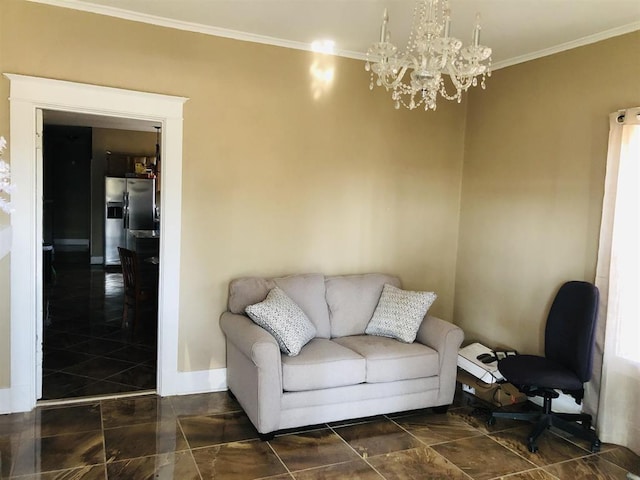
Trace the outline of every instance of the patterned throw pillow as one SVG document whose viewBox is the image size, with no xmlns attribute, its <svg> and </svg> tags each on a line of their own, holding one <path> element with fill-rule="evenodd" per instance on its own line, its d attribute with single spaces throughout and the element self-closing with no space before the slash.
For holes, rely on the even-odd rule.
<svg viewBox="0 0 640 480">
<path fill-rule="evenodd" d="M 245 310 L 249 317 L 257 324 L 272 334 L 278 343 L 282 352 L 290 356 L 294 356 L 298 354 L 303 346 L 316 336 L 316 328 L 299 306 L 284 293 L 279 287 L 275 287 L 268 294 L 264 301 L 256 304 L 247 306 Z"/>
<path fill-rule="evenodd" d="M 366 328 L 365 334 L 374 335 L 394 338 L 406 343 L 412 343 L 415 339 L 422 321 L 428 310 L 438 296 L 433 292 L 418 292 L 402 290 L 389 284 L 385 284 L 377 306 L 372 318 Z"/>
</svg>

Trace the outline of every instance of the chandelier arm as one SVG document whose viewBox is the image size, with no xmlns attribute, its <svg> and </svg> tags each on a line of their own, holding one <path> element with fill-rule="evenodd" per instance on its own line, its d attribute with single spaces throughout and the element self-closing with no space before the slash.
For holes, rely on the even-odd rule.
<svg viewBox="0 0 640 480">
<path fill-rule="evenodd" d="M 407 71 L 408 67 L 407 65 L 404 65 L 400 70 L 396 76 L 394 82 L 392 83 L 392 87 L 395 88 L 399 85 L 402 84 L 402 80 Z"/>
</svg>

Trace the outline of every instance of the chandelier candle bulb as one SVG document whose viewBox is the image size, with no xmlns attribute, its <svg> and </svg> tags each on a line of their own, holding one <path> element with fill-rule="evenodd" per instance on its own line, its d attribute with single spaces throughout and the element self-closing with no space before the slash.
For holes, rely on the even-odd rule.
<svg viewBox="0 0 640 480">
<path fill-rule="evenodd" d="M 449 9 L 446 9 L 444 14 L 445 16 L 444 39 L 448 39 L 450 36 L 450 28 L 451 24 L 450 11 Z"/>
<path fill-rule="evenodd" d="M 473 44 L 475 47 L 479 46 L 480 42 L 480 32 L 481 28 L 480 23 L 480 15 L 478 12 L 476 15 L 476 25 L 474 29 L 473 38 Z"/>
<path fill-rule="evenodd" d="M 381 28 L 380 41 L 382 43 L 388 40 L 387 27 L 388 22 L 389 18 L 387 9 L 385 8 L 383 15 L 383 19 Z"/>
</svg>

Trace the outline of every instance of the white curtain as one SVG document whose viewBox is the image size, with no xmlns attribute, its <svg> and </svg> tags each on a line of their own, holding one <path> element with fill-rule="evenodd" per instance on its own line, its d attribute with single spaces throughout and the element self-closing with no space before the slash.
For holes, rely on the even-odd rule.
<svg viewBox="0 0 640 480">
<path fill-rule="evenodd" d="M 640 214 L 640 176 L 639 172 L 640 156 L 640 107 L 618 111 L 610 115 L 610 129 L 605 186 L 596 279 L 596 284 L 600 291 L 600 308 L 596 350 L 593 379 L 586 392 L 585 409 L 597 414 L 596 426 L 601 441 L 627 446 L 640 455 L 640 345 L 640 295 L 638 279 L 640 267 L 638 226 Z"/>
</svg>

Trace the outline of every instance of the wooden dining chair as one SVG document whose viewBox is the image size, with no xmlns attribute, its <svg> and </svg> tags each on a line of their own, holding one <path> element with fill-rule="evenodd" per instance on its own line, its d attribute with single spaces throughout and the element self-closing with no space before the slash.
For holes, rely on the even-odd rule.
<svg viewBox="0 0 640 480">
<path fill-rule="evenodd" d="M 151 306 L 155 314 L 157 303 L 156 287 L 152 281 L 145 281 L 144 277 L 141 275 L 140 266 L 136 252 L 119 246 L 118 250 L 122 268 L 124 288 L 123 329 L 129 322 L 130 307 L 134 309 L 133 321 L 131 325 L 131 336 L 133 337 L 139 327 L 140 319 L 140 311 L 145 306 Z"/>
</svg>

